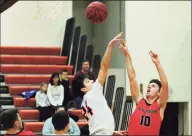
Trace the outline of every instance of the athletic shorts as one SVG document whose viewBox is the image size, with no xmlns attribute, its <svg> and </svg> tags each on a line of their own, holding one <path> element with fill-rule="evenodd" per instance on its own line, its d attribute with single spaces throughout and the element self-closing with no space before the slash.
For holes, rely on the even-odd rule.
<svg viewBox="0 0 192 136">
<path fill-rule="evenodd" d="M 101 125 L 97 127 L 94 131 L 89 134 L 92 135 L 113 135 L 114 131 L 114 128 L 113 127 L 109 128 L 107 128 L 102 125 Z"/>
</svg>

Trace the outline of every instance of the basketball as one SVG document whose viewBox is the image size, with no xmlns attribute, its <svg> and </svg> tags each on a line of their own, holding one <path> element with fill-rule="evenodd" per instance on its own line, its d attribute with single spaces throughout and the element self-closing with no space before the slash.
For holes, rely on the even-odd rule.
<svg viewBox="0 0 192 136">
<path fill-rule="evenodd" d="M 97 1 L 90 3 L 86 9 L 86 14 L 88 19 L 94 24 L 99 24 L 103 22 L 107 17 L 108 13 L 107 15 L 107 7 L 104 3 Z"/>
</svg>

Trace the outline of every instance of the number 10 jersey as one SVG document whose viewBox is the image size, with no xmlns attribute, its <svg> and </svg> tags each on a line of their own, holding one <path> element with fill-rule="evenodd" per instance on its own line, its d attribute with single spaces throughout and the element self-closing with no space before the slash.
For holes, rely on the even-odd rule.
<svg viewBox="0 0 192 136">
<path fill-rule="evenodd" d="M 138 103 L 135 109 L 130 118 L 128 128 L 128 135 L 159 135 L 161 123 L 162 122 L 160 114 L 160 107 L 158 103 L 156 102 L 150 105 L 146 103 L 145 99 L 141 99 Z"/>
</svg>

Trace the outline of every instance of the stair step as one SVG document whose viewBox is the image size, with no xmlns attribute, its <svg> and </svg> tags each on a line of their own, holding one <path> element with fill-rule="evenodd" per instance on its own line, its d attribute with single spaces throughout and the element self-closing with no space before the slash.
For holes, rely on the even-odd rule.
<svg viewBox="0 0 192 136">
<path fill-rule="evenodd" d="M 26 46 L 1 46 L 3 45 L 0 46 L 1 54 L 16 55 L 60 55 L 61 49 L 62 48 L 56 47 L 36 47 L 30 46 L 32 47 Z"/>
<path fill-rule="evenodd" d="M 0 59 L 1 64 L 20 64 L 22 65 L 27 64 L 44 65 L 66 65 L 67 63 L 67 57 L 63 56 L 46 56 L 40 55 L 42 56 L 38 55 L 33 56 L 27 55 L 2 55 L 1 54 Z"/>
<path fill-rule="evenodd" d="M 36 105 L 35 98 L 31 98 L 28 100 L 23 99 L 25 98 L 13 98 L 14 106 L 17 107 L 35 107 Z"/>
<path fill-rule="evenodd" d="M 19 75 L 5 75 L 5 83 L 8 84 L 41 84 L 43 82 L 49 82 L 51 75 L 21 75 L 17 74 Z M 74 77 L 75 76 L 71 76 L 70 74 L 69 79 L 70 85 L 72 81 Z"/>
<path fill-rule="evenodd" d="M 35 109 L 27 110 L 21 110 L 23 109 L 19 110 L 19 114 L 23 120 L 38 120 L 39 118 L 39 111 Z M 85 119 L 84 118 L 82 114 L 82 111 L 80 110 L 73 110 L 69 112 L 68 110 L 69 115 L 70 114 L 77 116 L 82 120 L 80 121 L 85 121 L 81 119 Z"/>
<path fill-rule="evenodd" d="M 19 110 L 19 114 L 22 120 L 35 120 L 39 119 L 39 111 L 37 110 Z"/>
<path fill-rule="evenodd" d="M 0 71 L 4 74 L 52 74 L 54 72 L 59 72 L 63 69 L 66 69 L 70 75 L 71 73 L 72 75 L 73 66 L 61 65 L 1 65 L 0 67 Z"/>
<path fill-rule="evenodd" d="M 3 110 L 15 108 L 15 107 L 14 105 L 3 105 L 1 106 L 2 110 Z M 34 107 L 16 107 L 17 109 L 20 110 L 32 110 L 37 108 Z"/>
<path fill-rule="evenodd" d="M 75 110 L 68 110 L 68 113 L 72 115 L 77 116 L 81 119 L 85 118 L 84 117 L 82 113 L 82 110 L 81 109 L 77 109 Z"/>
<path fill-rule="evenodd" d="M 40 86 L 11 86 L 10 84 L 9 89 L 9 94 L 12 95 L 18 95 L 25 91 L 34 90 L 39 90 Z"/>
<path fill-rule="evenodd" d="M 42 127 L 43 129 L 44 122 L 24 122 L 24 127 L 26 131 L 38 132 L 42 132 Z M 87 122 L 77 122 L 77 124 L 79 127 L 83 127 L 83 126 L 87 125 Z"/>
</svg>

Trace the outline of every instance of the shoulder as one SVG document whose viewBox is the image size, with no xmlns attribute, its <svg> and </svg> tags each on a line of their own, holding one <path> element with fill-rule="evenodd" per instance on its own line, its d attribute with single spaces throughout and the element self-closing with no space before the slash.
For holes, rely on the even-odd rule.
<svg viewBox="0 0 192 136">
<path fill-rule="evenodd" d="M 45 121 L 43 126 L 45 127 L 49 127 L 51 125 L 52 127 L 52 117 L 49 118 Z"/>
<path fill-rule="evenodd" d="M 69 119 L 70 123 L 75 123 L 75 122 L 70 116 Z"/>
<path fill-rule="evenodd" d="M 79 72 L 76 72 L 74 76 L 77 77 L 81 75 L 82 74 L 81 71 L 77 71 Z"/>
<path fill-rule="evenodd" d="M 146 106 L 146 102 L 144 98 L 140 98 L 138 102 L 137 101 L 137 105 L 145 104 Z"/>
<path fill-rule="evenodd" d="M 156 101 L 153 105 L 158 108 L 161 109 L 165 109 L 166 105 L 166 104 L 162 106 L 160 105 L 159 101 Z"/>
<path fill-rule="evenodd" d="M 94 88 L 97 89 L 103 89 L 103 87 L 100 83 L 98 79 L 99 78 L 97 78 L 93 85 L 94 85 Z"/>
<path fill-rule="evenodd" d="M 62 90 L 64 88 L 62 84 L 59 85 L 59 86 Z"/>
<path fill-rule="evenodd" d="M 37 91 L 36 95 L 39 95 L 40 93 L 40 91 Z"/>
<path fill-rule="evenodd" d="M 48 87 L 52 87 L 52 86 L 49 82 Z"/>
<path fill-rule="evenodd" d="M 52 117 L 48 118 L 45 122 L 46 123 L 52 122 Z"/>
</svg>

